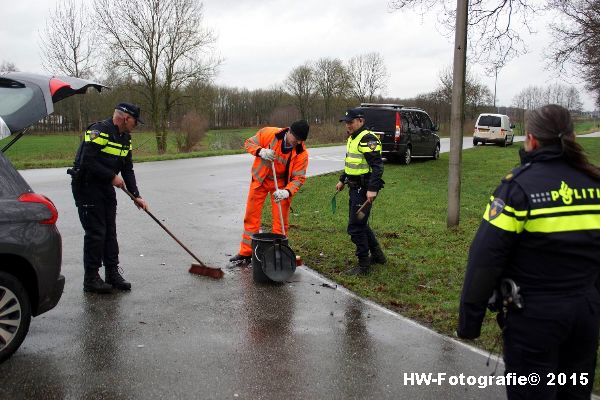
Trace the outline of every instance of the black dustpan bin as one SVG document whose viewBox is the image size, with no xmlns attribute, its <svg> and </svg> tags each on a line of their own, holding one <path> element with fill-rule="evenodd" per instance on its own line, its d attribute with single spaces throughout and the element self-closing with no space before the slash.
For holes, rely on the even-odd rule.
<svg viewBox="0 0 600 400">
<path fill-rule="evenodd" d="M 287 245 L 277 241 L 275 241 L 273 245 L 269 246 L 264 250 L 262 264 L 263 271 L 268 278 L 276 282 L 283 282 L 290 278 L 294 273 L 296 269 L 296 256 L 292 249 Z"/>
<path fill-rule="evenodd" d="M 278 282 L 282 282 L 291 277 L 295 271 L 296 265 L 294 252 L 287 245 L 288 241 L 286 236 L 274 233 L 257 233 L 252 236 L 252 246 L 253 250 L 252 259 L 253 278 L 256 283 Z"/>
</svg>

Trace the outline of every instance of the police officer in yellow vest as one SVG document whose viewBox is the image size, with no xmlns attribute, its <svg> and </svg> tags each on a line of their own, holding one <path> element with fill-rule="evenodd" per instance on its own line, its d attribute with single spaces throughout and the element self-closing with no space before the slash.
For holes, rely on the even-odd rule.
<svg viewBox="0 0 600 400">
<path fill-rule="evenodd" d="M 121 103 L 116 106 L 112 118 L 97 122 L 89 126 L 85 133 L 85 139 L 79 147 L 73 167 L 67 171 L 72 177 L 72 189 L 80 220 L 85 233 L 84 238 L 84 292 L 109 293 L 114 288 L 120 290 L 131 290 L 131 284 L 125 280 L 119 272 L 118 245 L 116 233 L 116 215 L 117 203 L 114 187 L 126 187 L 136 198 L 135 203 L 138 208 L 147 209 L 147 204 L 140 196 L 137 186 L 132 161 L 131 133 L 141 121 L 139 107 L 128 103 Z M 98 272 L 103 264 L 105 268 L 105 281 L 102 280 Z"/>
<path fill-rule="evenodd" d="M 589 399 L 593 386 L 600 321 L 600 294 L 596 285 L 600 274 L 600 169 L 590 163 L 576 140 L 569 111 L 559 105 L 548 105 L 528 113 L 521 165 L 506 176 L 491 197 L 476 235 L 471 245 L 460 305 L 458 336 L 467 340 L 479 337 L 489 297 L 500 281 L 506 308 L 500 315 L 503 328 L 506 374 L 522 381 L 535 377 L 526 384 L 514 384 L 506 386 L 508 399 Z"/>
<path fill-rule="evenodd" d="M 353 275 L 364 275 L 368 273 L 372 263 L 382 264 L 386 263 L 386 258 L 373 232 L 368 224 L 368 219 L 373 202 L 385 183 L 382 179 L 383 171 L 383 161 L 381 155 L 382 146 L 378 137 L 366 128 L 364 115 L 360 109 L 349 109 L 340 121 L 345 123 L 348 136 L 344 172 L 336 186 L 337 191 L 342 191 L 347 183 L 349 187 L 349 219 L 347 231 L 356 247 L 356 255 L 358 259 L 358 265 L 346 273 Z M 357 213 L 365 202 L 369 203 L 357 216 Z"/>
</svg>

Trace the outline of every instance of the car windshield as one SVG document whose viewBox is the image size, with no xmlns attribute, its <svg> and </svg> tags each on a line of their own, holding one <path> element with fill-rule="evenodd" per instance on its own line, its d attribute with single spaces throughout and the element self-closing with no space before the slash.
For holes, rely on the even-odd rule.
<svg viewBox="0 0 600 400">
<path fill-rule="evenodd" d="M 497 116 L 487 115 L 481 115 L 479 119 L 478 125 L 480 126 L 497 127 L 501 127 L 501 118 Z"/>
</svg>

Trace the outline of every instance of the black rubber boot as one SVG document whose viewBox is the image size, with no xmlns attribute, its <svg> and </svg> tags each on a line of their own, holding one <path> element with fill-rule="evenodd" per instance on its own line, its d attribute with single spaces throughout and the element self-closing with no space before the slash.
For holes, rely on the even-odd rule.
<svg viewBox="0 0 600 400">
<path fill-rule="evenodd" d="M 240 264 L 247 264 L 251 262 L 252 256 L 245 256 L 240 254 L 236 254 L 236 255 L 230 258 L 229 261 L 233 263 Z"/>
<path fill-rule="evenodd" d="M 112 288 L 119 290 L 127 291 L 131 290 L 131 284 L 123 278 L 119 271 L 119 267 L 105 267 L 105 273 L 106 283 L 112 285 Z"/>
<path fill-rule="evenodd" d="M 385 264 L 387 261 L 386 257 L 383 251 L 380 246 L 378 246 L 371 250 L 371 264 Z"/>
<path fill-rule="evenodd" d="M 363 258 L 359 258 L 358 266 L 355 267 L 347 271 L 346 272 L 347 275 L 367 275 L 370 271 L 370 259 L 369 257 L 365 257 Z"/>
<path fill-rule="evenodd" d="M 83 289 L 85 292 L 89 292 L 103 294 L 112 293 L 112 286 L 104 282 L 98 274 L 98 270 L 92 269 L 86 269 L 85 271 Z"/>
</svg>

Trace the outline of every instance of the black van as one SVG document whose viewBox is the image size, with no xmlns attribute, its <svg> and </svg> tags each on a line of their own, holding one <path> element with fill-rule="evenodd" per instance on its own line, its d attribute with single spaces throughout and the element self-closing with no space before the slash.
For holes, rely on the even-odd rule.
<svg viewBox="0 0 600 400">
<path fill-rule="evenodd" d="M 440 151 L 440 137 L 435 133 L 438 129 L 423 109 L 394 104 L 384 104 L 362 103 L 358 108 L 365 114 L 365 126 L 374 133 L 378 134 L 382 143 L 382 154 L 389 160 L 397 160 L 406 165 L 410 164 L 412 158 L 420 157 L 438 159 Z"/>
</svg>

